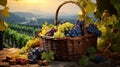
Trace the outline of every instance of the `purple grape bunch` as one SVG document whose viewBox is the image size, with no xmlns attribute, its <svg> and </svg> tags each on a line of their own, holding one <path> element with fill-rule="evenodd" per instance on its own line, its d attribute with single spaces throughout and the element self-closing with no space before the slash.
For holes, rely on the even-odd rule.
<svg viewBox="0 0 120 67">
<path fill-rule="evenodd" d="M 68 31 L 69 32 L 65 35 L 67 36 L 74 37 L 83 35 L 82 34 L 82 28 L 83 22 L 81 21 L 77 21 L 72 29 Z"/>
<path fill-rule="evenodd" d="M 48 31 L 46 35 L 49 36 L 53 36 L 55 34 L 53 33 L 57 31 L 53 28 L 52 29 Z"/>
<path fill-rule="evenodd" d="M 96 25 L 92 24 L 88 24 L 90 25 L 87 27 L 87 32 L 91 34 L 96 34 L 99 38 L 101 34 L 102 34 L 100 30 L 98 29 Z"/>
<path fill-rule="evenodd" d="M 37 62 L 37 59 L 38 61 L 41 57 L 40 58 L 42 51 L 43 53 L 44 49 L 43 47 L 34 47 L 36 48 L 31 48 L 30 52 L 28 54 L 28 58 L 30 62 L 35 63 Z"/>
</svg>

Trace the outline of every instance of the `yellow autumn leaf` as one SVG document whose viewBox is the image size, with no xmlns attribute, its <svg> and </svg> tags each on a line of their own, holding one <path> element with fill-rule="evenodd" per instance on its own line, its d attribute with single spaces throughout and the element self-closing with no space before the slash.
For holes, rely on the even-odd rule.
<svg viewBox="0 0 120 67">
<path fill-rule="evenodd" d="M 8 24 L 5 22 L 0 21 L 0 31 L 4 31 L 8 28 Z"/>
<path fill-rule="evenodd" d="M 94 11 L 96 7 L 95 3 L 94 3 L 90 0 L 77 0 L 78 4 L 80 4 L 84 9 L 87 15 L 88 15 L 93 12 L 94 12 Z"/>
<path fill-rule="evenodd" d="M 2 17 L 4 18 L 9 16 L 9 7 L 5 7 L 1 12 Z"/>
<path fill-rule="evenodd" d="M 6 6 L 7 4 L 7 0 L 0 0 L 0 5 L 2 6 Z"/>
</svg>

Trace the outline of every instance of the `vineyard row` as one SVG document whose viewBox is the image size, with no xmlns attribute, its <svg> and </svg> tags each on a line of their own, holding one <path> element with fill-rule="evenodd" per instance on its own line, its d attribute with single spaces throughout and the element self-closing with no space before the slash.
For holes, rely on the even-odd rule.
<svg viewBox="0 0 120 67">
<path fill-rule="evenodd" d="M 21 34 L 14 30 L 11 30 L 9 27 L 4 33 L 4 43 L 5 43 L 10 46 L 13 47 L 21 48 L 22 47 L 26 44 L 27 41 L 33 38 L 33 36 L 30 36 L 25 34 Z"/>
<path fill-rule="evenodd" d="M 9 24 L 9 28 L 18 32 L 22 34 L 26 34 L 32 36 L 33 36 L 38 32 L 40 31 L 40 28 L 36 28 L 28 26 L 17 24 Z"/>
</svg>

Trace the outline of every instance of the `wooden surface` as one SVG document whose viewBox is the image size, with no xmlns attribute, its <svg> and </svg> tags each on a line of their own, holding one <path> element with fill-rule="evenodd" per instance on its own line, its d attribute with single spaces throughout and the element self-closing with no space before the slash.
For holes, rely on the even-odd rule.
<svg viewBox="0 0 120 67">
<path fill-rule="evenodd" d="M 65 62 L 55 61 L 51 62 L 48 66 L 42 66 L 36 63 L 37 64 L 33 64 L 19 65 L 10 65 L 8 64 L 10 63 L 1 61 L 7 57 L 5 56 L 10 56 L 18 51 L 20 49 L 14 48 L 12 48 L 8 49 L 6 48 L 1 51 L 0 52 L 0 67 L 80 67 L 74 62 Z"/>
<path fill-rule="evenodd" d="M 37 64 L 33 64 L 19 65 L 10 65 L 8 64 L 10 63 L 1 61 L 6 58 L 7 55 L 11 55 L 18 51 L 20 49 L 13 48 L 9 48 L 11 49 L 5 49 L 1 51 L 0 52 L 0 67 L 81 67 L 75 62 L 64 62 L 56 61 L 52 61 L 51 64 L 50 62 L 48 66 L 42 66 L 36 63 Z M 115 66 L 113 60 L 112 62 L 108 60 L 109 61 L 102 62 L 104 63 L 94 64 L 96 63 L 89 62 L 88 65 L 84 66 L 87 67 L 120 67 L 119 65 Z"/>
</svg>

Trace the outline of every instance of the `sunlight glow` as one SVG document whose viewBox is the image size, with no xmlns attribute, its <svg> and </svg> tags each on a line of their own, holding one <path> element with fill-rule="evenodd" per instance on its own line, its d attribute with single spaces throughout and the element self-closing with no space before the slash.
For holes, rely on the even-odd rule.
<svg viewBox="0 0 120 67">
<path fill-rule="evenodd" d="M 36 3 L 40 1 L 44 1 L 42 0 L 29 0 L 29 2 Z"/>
<path fill-rule="evenodd" d="M 10 9 L 10 12 L 32 12 L 30 13 L 39 14 L 37 13 L 42 14 L 55 14 L 55 12 L 59 5 L 65 1 L 68 1 L 66 0 L 21 0 L 17 2 L 14 0 L 8 0 L 8 5 Z M 66 6 L 65 4 L 65 6 L 61 8 L 60 13 L 61 11 L 63 15 L 65 13 L 66 14 L 70 14 L 77 13 L 79 11 L 79 7 L 78 9 L 76 5 L 67 4 Z"/>
<path fill-rule="evenodd" d="M 42 3 L 46 0 L 23 0 L 23 2 L 26 3 L 33 3 L 31 4 L 36 3 Z M 22 0 L 21 0 L 21 1 L 22 1 Z"/>
</svg>

